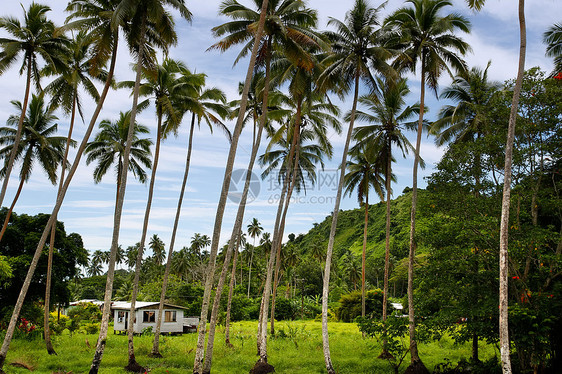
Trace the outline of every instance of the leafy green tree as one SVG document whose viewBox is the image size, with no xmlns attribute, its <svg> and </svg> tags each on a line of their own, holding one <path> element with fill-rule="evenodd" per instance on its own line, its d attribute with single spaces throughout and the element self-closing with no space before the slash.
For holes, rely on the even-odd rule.
<svg viewBox="0 0 562 374">
<path fill-rule="evenodd" d="M 20 291 L 24 284 L 29 265 L 29 259 L 32 257 L 44 226 L 51 217 L 45 213 L 34 216 L 13 213 L 10 224 L 0 245 L 0 256 L 4 256 L 10 265 L 13 276 L 7 282 L 0 282 L 0 320 L 7 321 L 10 317 L 14 306 L 19 298 Z M 53 295 L 52 302 L 64 304 L 70 301 L 69 280 L 74 278 L 80 271 L 79 266 L 87 266 L 88 252 L 84 247 L 80 235 L 73 233 L 66 233 L 63 222 L 57 222 L 52 279 Z M 42 300 L 44 296 L 47 267 L 47 250 L 41 254 L 36 276 L 32 280 L 23 310 L 28 310 L 28 307 Z M 8 209 L 1 209 L 0 218 L 4 219 Z M 37 316 L 37 323 L 41 322 L 42 310 Z"/>
<path fill-rule="evenodd" d="M 16 142 L 18 129 L 11 128 L 18 126 L 19 116 L 15 115 L 10 116 L 7 122 L 8 127 L 0 127 L 0 146 L 4 146 L 0 151 L 0 156 L 6 160 L 0 174 L 6 177 L 8 166 L 8 155 L 14 153 L 16 161 L 21 159 L 20 182 L 12 203 L 6 215 L 0 234 L 0 242 L 8 226 L 11 214 L 23 188 L 24 183 L 29 180 L 34 166 L 37 162 L 47 175 L 52 184 L 56 184 L 56 168 L 62 162 L 64 145 L 66 139 L 55 135 L 58 125 L 53 123 L 57 118 L 45 106 L 43 95 L 33 95 L 26 115 L 24 119 L 21 139 Z M 12 101 L 13 105 L 18 112 L 22 110 L 22 104 L 18 101 Z"/>
<path fill-rule="evenodd" d="M 417 173 L 420 160 L 420 150 L 423 125 L 426 85 L 436 92 L 438 85 L 438 79 L 443 71 L 450 71 L 449 66 L 458 71 L 466 70 L 466 65 L 460 56 L 470 50 L 470 46 L 459 37 L 455 35 L 455 31 L 470 32 L 470 22 L 464 17 L 454 13 L 443 16 L 439 15 L 445 7 L 453 5 L 450 0 L 409 0 L 410 6 L 404 7 L 397 10 L 385 20 L 385 24 L 394 29 L 398 34 L 400 52 L 394 62 L 400 70 L 408 70 L 415 72 L 419 62 L 421 82 L 420 106 L 413 171 L 412 200 L 410 240 L 410 254 L 408 290 L 409 319 L 411 367 L 420 367 L 423 372 L 427 372 L 419 357 L 415 337 L 414 305 L 413 296 L 413 262 L 415 255 L 416 238 L 415 233 L 415 224 L 417 197 Z"/>
</svg>

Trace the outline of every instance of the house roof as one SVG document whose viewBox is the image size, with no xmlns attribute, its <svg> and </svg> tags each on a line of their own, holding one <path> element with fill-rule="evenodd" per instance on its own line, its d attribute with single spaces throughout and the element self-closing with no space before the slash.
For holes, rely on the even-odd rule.
<svg viewBox="0 0 562 374">
<path fill-rule="evenodd" d="M 70 306 L 74 306 L 83 303 L 91 303 L 97 305 L 103 305 L 104 302 L 96 299 L 81 299 L 83 300 L 74 301 L 69 304 Z"/>
<path fill-rule="evenodd" d="M 136 301 L 135 306 L 135 310 L 152 308 L 153 309 L 158 308 L 159 302 Z M 121 310 L 130 310 L 131 306 L 130 302 L 116 301 L 112 303 L 111 308 Z M 186 309 L 188 308 L 167 303 L 163 303 L 166 308 L 179 309 Z"/>
</svg>

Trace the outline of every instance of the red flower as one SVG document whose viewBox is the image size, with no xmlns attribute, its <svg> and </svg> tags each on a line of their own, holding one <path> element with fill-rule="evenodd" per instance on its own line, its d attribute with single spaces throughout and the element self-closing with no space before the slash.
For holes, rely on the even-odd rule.
<svg viewBox="0 0 562 374">
<path fill-rule="evenodd" d="M 562 72 L 560 72 L 552 78 L 554 78 L 554 79 L 558 80 L 562 80 Z"/>
<path fill-rule="evenodd" d="M 521 279 L 517 276 L 513 276 L 512 279 Z"/>
</svg>

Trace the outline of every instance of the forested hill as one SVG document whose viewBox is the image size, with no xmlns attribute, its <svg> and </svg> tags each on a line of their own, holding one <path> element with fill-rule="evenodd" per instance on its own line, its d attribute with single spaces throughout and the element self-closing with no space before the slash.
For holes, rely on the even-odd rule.
<svg viewBox="0 0 562 374">
<path fill-rule="evenodd" d="M 334 262 L 336 266 L 341 265 L 342 270 L 349 267 L 349 262 L 353 262 L 360 266 L 360 261 L 362 249 L 365 214 L 364 206 L 356 209 L 340 211 L 334 246 Z M 386 202 L 380 202 L 369 207 L 366 254 L 367 254 L 367 277 L 371 284 L 375 285 L 382 282 L 384 267 L 385 235 L 386 221 Z M 411 190 L 406 188 L 403 193 L 391 201 L 391 223 L 390 232 L 391 262 L 400 264 L 400 260 L 407 258 L 409 247 L 410 213 L 411 201 Z M 315 223 L 308 233 L 296 237 L 293 241 L 302 252 L 311 254 L 316 246 L 320 246 L 325 254 L 332 220 L 330 214 L 319 224 Z M 423 217 L 427 215 L 425 211 L 427 196 L 426 190 L 419 190 L 418 217 Z"/>
</svg>

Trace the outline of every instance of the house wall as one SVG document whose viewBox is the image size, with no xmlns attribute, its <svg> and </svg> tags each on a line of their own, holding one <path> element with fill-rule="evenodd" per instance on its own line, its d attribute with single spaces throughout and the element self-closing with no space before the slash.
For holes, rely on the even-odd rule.
<svg viewBox="0 0 562 374">
<path fill-rule="evenodd" d="M 165 308 L 163 311 L 164 315 L 162 319 L 161 330 L 162 333 L 179 333 L 183 332 L 183 310 L 179 309 L 175 309 Z M 144 329 L 149 327 L 156 328 L 156 322 L 158 318 L 158 309 L 144 308 L 146 309 L 140 309 L 136 311 L 136 322 L 134 325 L 134 333 L 140 334 Z M 125 331 L 125 321 L 119 322 L 118 315 L 118 310 L 114 310 L 114 331 Z M 143 322 L 143 313 L 146 311 L 150 311 L 155 313 L 155 322 Z M 165 322 L 165 311 L 176 311 L 176 322 Z"/>
</svg>

